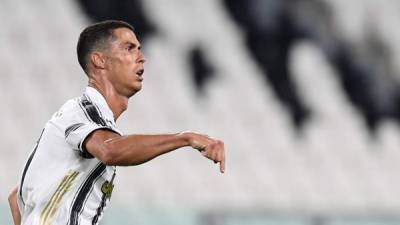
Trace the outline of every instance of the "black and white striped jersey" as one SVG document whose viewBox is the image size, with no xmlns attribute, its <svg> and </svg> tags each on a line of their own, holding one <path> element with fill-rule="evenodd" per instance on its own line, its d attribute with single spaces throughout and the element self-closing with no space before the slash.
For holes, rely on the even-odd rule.
<svg viewBox="0 0 400 225">
<path fill-rule="evenodd" d="M 115 167 L 107 166 L 87 152 L 82 145 L 86 137 L 96 130 L 101 129 L 108 129 L 121 135 L 121 132 L 116 129 L 113 114 L 103 96 L 94 88 L 88 87 L 81 97 L 69 100 L 52 117 L 46 124 L 35 147 L 29 157 L 24 167 L 19 187 L 18 198 L 18 203 L 22 218 L 22 225 L 82 225 L 97 224 L 105 207 L 109 201 L 113 187 L 113 182 L 115 174 Z"/>
</svg>

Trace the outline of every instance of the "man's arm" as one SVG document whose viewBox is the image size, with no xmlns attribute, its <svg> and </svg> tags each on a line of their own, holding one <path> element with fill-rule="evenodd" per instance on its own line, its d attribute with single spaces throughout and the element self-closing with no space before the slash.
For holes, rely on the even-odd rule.
<svg viewBox="0 0 400 225">
<path fill-rule="evenodd" d="M 17 201 L 17 197 L 18 187 L 15 187 L 11 192 L 9 195 L 8 199 L 13 219 L 15 225 L 20 225 L 21 221 L 21 216 L 18 208 Z"/>
<path fill-rule="evenodd" d="M 117 134 L 107 130 L 97 130 L 86 139 L 84 145 L 87 151 L 106 164 L 111 165 L 125 166 L 142 164 L 158 156 L 185 146 L 190 146 L 195 149 L 201 151 L 202 155 L 216 163 L 220 162 L 220 170 L 223 174 L 225 170 L 225 160 L 224 145 L 222 141 L 214 139 L 206 135 L 203 135 L 191 132 L 186 132 L 175 134 L 153 135 L 134 135 L 120 136 Z"/>
</svg>

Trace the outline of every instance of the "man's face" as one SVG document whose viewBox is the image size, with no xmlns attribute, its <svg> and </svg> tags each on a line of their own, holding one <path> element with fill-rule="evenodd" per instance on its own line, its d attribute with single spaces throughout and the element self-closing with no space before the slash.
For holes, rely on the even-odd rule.
<svg viewBox="0 0 400 225">
<path fill-rule="evenodd" d="M 134 33 L 130 29 L 124 28 L 118 28 L 113 31 L 114 40 L 110 43 L 110 48 L 107 54 L 106 67 L 108 71 L 109 79 L 118 93 L 125 96 L 129 97 L 141 90 L 142 86 L 145 58 L 141 50 L 141 46 Z"/>
</svg>

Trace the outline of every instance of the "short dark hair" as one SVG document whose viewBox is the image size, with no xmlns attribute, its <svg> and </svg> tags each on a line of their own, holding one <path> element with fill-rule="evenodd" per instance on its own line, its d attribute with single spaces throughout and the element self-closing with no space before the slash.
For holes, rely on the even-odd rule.
<svg viewBox="0 0 400 225">
<path fill-rule="evenodd" d="M 123 21 L 113 20 L 108 20 L 100 22 L 91 25 L 87 27 L 81 32 L 77 45 L 77 51 L 78 61 L 80 65 L 86 74 L 89 75 L 88 66 L 88 59 L 93 50 L 102 49 L 107 48 L 109 42 L 113 37 L 113 30 L 120 28 L 128 28 L 134 32 L 133 26 L 128 23 Z"/>
</svg>

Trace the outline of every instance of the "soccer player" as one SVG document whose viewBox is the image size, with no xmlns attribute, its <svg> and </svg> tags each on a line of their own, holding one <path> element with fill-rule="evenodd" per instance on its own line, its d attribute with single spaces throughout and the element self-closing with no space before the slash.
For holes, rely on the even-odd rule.
<svg viewBox="0 0 400 225">
<path fill-rule="evenodd" d="M 103 210 L 109 201 L 114 186 L 115 166 L 130 166 L 144 163 L 160 155 L 182 147 L 189 146 L 200 151 L 202 155 L 219 164 L 220 173 L 225 171 L 225 155 L 223 142 L 205 135 L 192 132 L 183 132 L 175 134 L 147 135 L 124 135 L 116 128 L 115 121 L 127 108 L 129 98 L 142 89 L 145 58 L 141 50 L 141 46 L 135 35 L 133 27 L 126 22 L 110 20 L 91 25 L 81 32 L 77 46 L 78 61 L 88 77 L 88 86 L 82 96 L 68 101 L 58 110 L 46 124 L 35 147 L 27 161 L 18 187 L 13 190 L 8 198 L 15 225 L 48 225 L 52 224 L 71 225 L 79 225 L 97 224 L 101 218 Z"/>
</svg>

